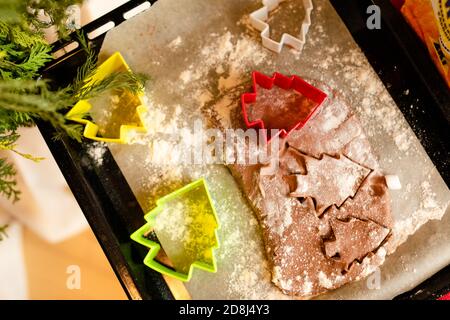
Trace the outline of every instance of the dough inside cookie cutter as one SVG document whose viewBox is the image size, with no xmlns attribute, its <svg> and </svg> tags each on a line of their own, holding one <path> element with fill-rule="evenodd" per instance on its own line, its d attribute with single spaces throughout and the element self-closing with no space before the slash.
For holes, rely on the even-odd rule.
<svg viewBox="0 0 450 320">
<path fill-rule="evenodd" d="M 306 36 L 309 30 L 311 23 L 311 13 L 313 9 L 313 5 L 312 0 L 303 0 L 305 13 L 305 17 L 301 25 L 300 33 L 298 37 L 285 33 L 282 36 L 280 42 L 278 42 L 270 38 L 270 27 L 267 22 L 270 12 L 277 8 L 282 2 L 287 0 L 263 0 L 263 7 L 255 11 L 250 14 L 250 21 L 252 26 L 259 31 L 261 31 L 262 45 L 275 53 L 280 53 L 284 45 L 290 46 L 301 52 L 306 42 Z"/>
<path fill-rule="evenodd" d="M 100 126 L 82 116 L 90 112 L 93 106 L 89 100 L 80 100 L 65 116 L 66 119 L 85 125 L 83 136 L 91 140 L 105 142 L 126 144 L 128 140 L 128 134 L 132 132 L 146 133 L 147 131 L 144 124 L 144 116 L 147 111 L 144 101 L 144 92 L 140 92 L 137 94 L 126 93 L 130 96 L 129 104 L 134 104 L 135 106 L 136 117 L 137 121 L 133 124 L 121 124 L 119 136 L 114 138 L 108 137 L 103 137 L 98 135 Z M 95 83 L 104 79 L 115 72 L 123 72 L 129 70 L 131 70 L 120 53 L 116 52 L 99 66 L 96 73 L 88 80 L 86 86 L 88 87 Z"/>
<path fill-rule="evenodd" d="M 310 84 L 298 76 L 294 75 L 290 76 L 286 76 L 277 72 L 270 77 L 254 70 L 252 74 L 253 90 L 254 91 L 245 93 L 241 97 L 241 105 L 243 117 L 247 128 L 253 128 L 262 130 L 266 130 L 266 139 L 267 143 L 277 136 L 281 138 L 285 138 L 291 134 L 294 130 L 300 130 L 306 124 L 322 105 L 327 98 L 327 94 Z M 314 105 L 306 116 L 298 114 L 298 118 L 294 117 L 295 124 L 292 126 L 274 128 L 267 125 L 262 118 L 256 119 L 250 119 L 248 108 L 251 108 L 251 105 L 257 102 L 258 93 L 257 86 L 270 90 L 275 86 L 276 86 L 284 90 L 292 90 L 314 103 Z M 268 134 L 270 129 L 278 129 L 277 135 L 271 136 Z M 298 108 L 296 112 L 300 111 Z"/>
<path fill-rule="evenodd" d="M 158 200 L 156 208 L 145 215 L 146 224 L 131 235 L 132 240 L 150 249 L 143 263 L 150 268 L 160 273 L 185 282 L 189 281 L 193 274 L 193 269 L 197 268 L 205 271 L 215 273 L 217 268 L 214 252 L 219 246 L 217 231 L 219 227 L 219 222 L 205 179 L 199 179 Z M 163 264 L 156 260 L 162 245 L 164 250 L 174 266 L 183 259 L 184 267 L 173 267 Z M 164 231 L 158 234 L 160 228 L 168 229 L 169 241 L 165 243 L 153 241 L 149 235 L 154 232 L 160 241 Z M 189 210 L 190 214 L 181 220 L 180 210 Z M 190 206 L 182 207 L 178 206 L 179 201 L 190 202 Z M 186 264 L 186 255 L 190 261 Z M 183 258 L 178 255 L 182 251 Z M 167 214 L 170 210 L 173 214 Z"/>
</svg>

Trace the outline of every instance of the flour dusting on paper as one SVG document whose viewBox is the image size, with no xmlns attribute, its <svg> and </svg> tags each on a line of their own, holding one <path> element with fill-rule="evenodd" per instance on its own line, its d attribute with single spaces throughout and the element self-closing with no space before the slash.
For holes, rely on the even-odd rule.
<svg viewBox="0 0 450 320">
<path fill-rule="evenodd" d="M 193 0 L 192 5 L 180 11 L 178 1 L 166 0 L 156 3 L 152 9 L 109 32 L 105 41 L 103 51 L 110 54 L 118 50 L 125 54 L 127 62 L 137 71 L 151 74 L 153 81 L 146 91 L 150 99 L 149 108 L 159 110 L 148 114 L 162 121 L 150 121 L 151 130 L 169 132 L 175 122 L 182 125 L 190 115 L 200 110 L 206 119 L 216 118 L 226 128 L 230 118 L 230 110 L 239 107 L 239 96 L 249 88 L 251 71 L 256 70 L 269 74 L 277 71 L 317 80 L 343 95 L 356 112 L 381 159 L 382 167 L 390 168 L 388 174 L 398 174 L 406 189 L 393 192 L 396 200 L 403 203 L 421 202 L 410 206 L 418 210 L 412 217 L 413 210 L 403 210 L 404 206 L 397 206 L 396 229 L 408 235 L 430 218 L 440 218 L 448 205 L 441 200 L 448 195 L 434 175 L 430 178 L 423 175 L 413 181 L 407 174 L 410 170 L 396 172 L 414 158 L 416 170 L 422 166 L 426 176 L 431 170 L 431 165 L 400 112 L 341 22 L 328 1 L 316 0 L 313 21 L 303 54 L 296 56 L 295 52 L 286 50 L 279 55 L 272 54 L 261 46 L 259 34 L 245 27 L 243 8 L 250 12 L 261 6 L 260 1 L 217 0 L 212 8 L 210 0 Z M 200 177 L 206 177 L 216 188 L 211 188 L 222 227 L 219 234 L 221 246 L 218 252 L 218 274 L 199 273 L 187 286 L 192 298 L 291 298 L 284 295 L 270 283 L 270 273 L 262 246 L 259 226 L 225 168 L 184 166 L 152 163 L 150 145 L 155 137 L 145 135 L 134 137 L 135 144 L 110 147 L 114 156 L 144 210 L 152 209 L 155 200 Z M 384 287 L 377 291 L 369 291 L 363 282 L 355 290 L 333 292 L 327 295 L 333 297 L 344 292 L 340 298 L 353 297 L 392 297 L 395 289 Z M 416 283 L 429 273 L 418 268 L 415 279 L 396 271 L 404 267 L 399 261 L 381 272 L 395 283 Z M 204 34 L 192 41 L 192 35 L 198 35 L 198 29 L 188 24 L 179 24 L 180 18 L 190 18 L 200 5 L 207 14 L 204 21 L 189 21 L 196 25 L 201 24 L 209 28 L 201 29 Z M 160 160 L 171 157 L 172 146 L 177 143 L 159 134 L 160 145 L 153 148 L 161 151 Z M 444 249 L 443 243 L 447 238 L 441 233 L 433 239 L 433 250 Z M 422 194 L 421 183 L 428 182 L 436 195 L 434 199 Z M 208 14 L 217 11 L 219 5 L 227 13 L 220 17 Z M 174 110 L 178 104 L 183 112 L 177 115 Z M 167 36 L 155 29 L 172 31 Z M 311 289 L 305 280 L 304 293 Z M 432 244 L 425 241 L 427 251 Z M 380 147 L 375 144 L 381 140 L 384 144 Z M 332 119 L 327 125 L 334 127 Z M 211 282 L 216 285 L 210 290 Z M 241 53 L 237 49 L 238 41 Z"/>
</svg>

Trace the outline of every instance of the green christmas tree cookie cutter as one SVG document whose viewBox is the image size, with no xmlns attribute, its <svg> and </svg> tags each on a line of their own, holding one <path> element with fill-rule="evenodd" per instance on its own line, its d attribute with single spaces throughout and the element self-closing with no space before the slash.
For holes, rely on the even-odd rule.
<svg viewBox="0 0 450 320">
<path fill-rule="evenodd" d="M 219 227 L 219 221 L 205 180 L 203 178 L 189 184 L 162 198 L 156 202 L 157 206 L 143 217 L 148 222 L 132 234 L 131 239 L 140 244 L 150 248 L 149 252 L 143 261 L 146 266 L 160 273 L 185 282 L 189 281 L 192 276 L 194 267 L 212 273 L 217 272 L 217 267 L 214 250 L 219 248 L 219 242 L 217 234 Z M 206 249 L 210 261 L 205 261 L 197 260 L 191 264 L 187 273 L 180 272 L 157 261 L 155 259 L 161 248 L 160 244 L 149 239 L 147 235 L 154 229 L 156 222 L 156 217 L 160 214 L 175 200 L 191 197 L 190 193 L 196 190 L 197 192 L 199 188 L 203 189 L 204 195 L 206 201 L 213 219 L 209 219 L 209 222 L 202 225 L 202 230 L 214 236 L 214 244 Z M 194 214 L 201 214 L 201 212 L 197 212 Z"/>
</svg>

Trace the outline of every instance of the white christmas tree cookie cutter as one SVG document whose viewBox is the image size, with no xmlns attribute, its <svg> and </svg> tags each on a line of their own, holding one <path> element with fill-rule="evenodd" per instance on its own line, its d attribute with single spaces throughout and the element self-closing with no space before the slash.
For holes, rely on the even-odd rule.
<svg viewBox="0 0 450 320">
<path fill-rule="evenodd" d="M 253 27 L 259 31 L 261 31 L 262 45 L 275 53 L 280 53 L 284 45 L 290 46 L 301 52 L 306 42 L 306 36 L 309 30 L 311 23 L 311 15 L 313 8 L 312 0 L 303 0 L 305 13 L 305 17 L 301 25 L 300 32 L 298 37 L 285 33 L 282 36 L 280 42 L 278 42 L 270 38 L 270 27 L 267 21 L 269 17 L 269 13 L 277 8 L 282 2 L 287 0 L 262 0 L 263 7 L 255 11 L 250 14 L 250 22 Z"/>
</svg>

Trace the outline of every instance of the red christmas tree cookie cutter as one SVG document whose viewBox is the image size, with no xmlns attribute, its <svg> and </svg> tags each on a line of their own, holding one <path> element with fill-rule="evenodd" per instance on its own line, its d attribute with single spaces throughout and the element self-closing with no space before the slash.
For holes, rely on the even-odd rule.
<svg viewBox="0 0 450 320">
<path fill-rule="evenodd" d="M 266 131 L 266 139 L 268 144 L 272 138 L 278 136 L 284 138 L 290 135 L 295 130 L 299 130 L 304 126 L 326 99 L 327 95 L 317 88 L 311 85 L 301 78 L 295 75 L 288 77 L 279 73 L 274 73 L 272 77 L 267 76 L 254 70 L 252 74 L 253 84 L 253 92 L 249 93 L 244 93 L 241 97 L 242 110 L 245 123 L 248 128 L 253 128 L 265 130 L 269 130 L 274 128 L 267 128 L 263 120 L 261 119 L 249 120 L 247 111 L 248 105 L 255 103 L 258 95 L 257 89 L 257 85 L 269 90 L 273 88 L 274 85 L 285 90 L 293 90 L 299 93 L 316 104 L 315 106 L 306 117 L 303 116 L 299 118 L 295 125 L 288 128 L 276 128 L 279 129 L 277 134 L 269 137 Z"/>
</svg>

